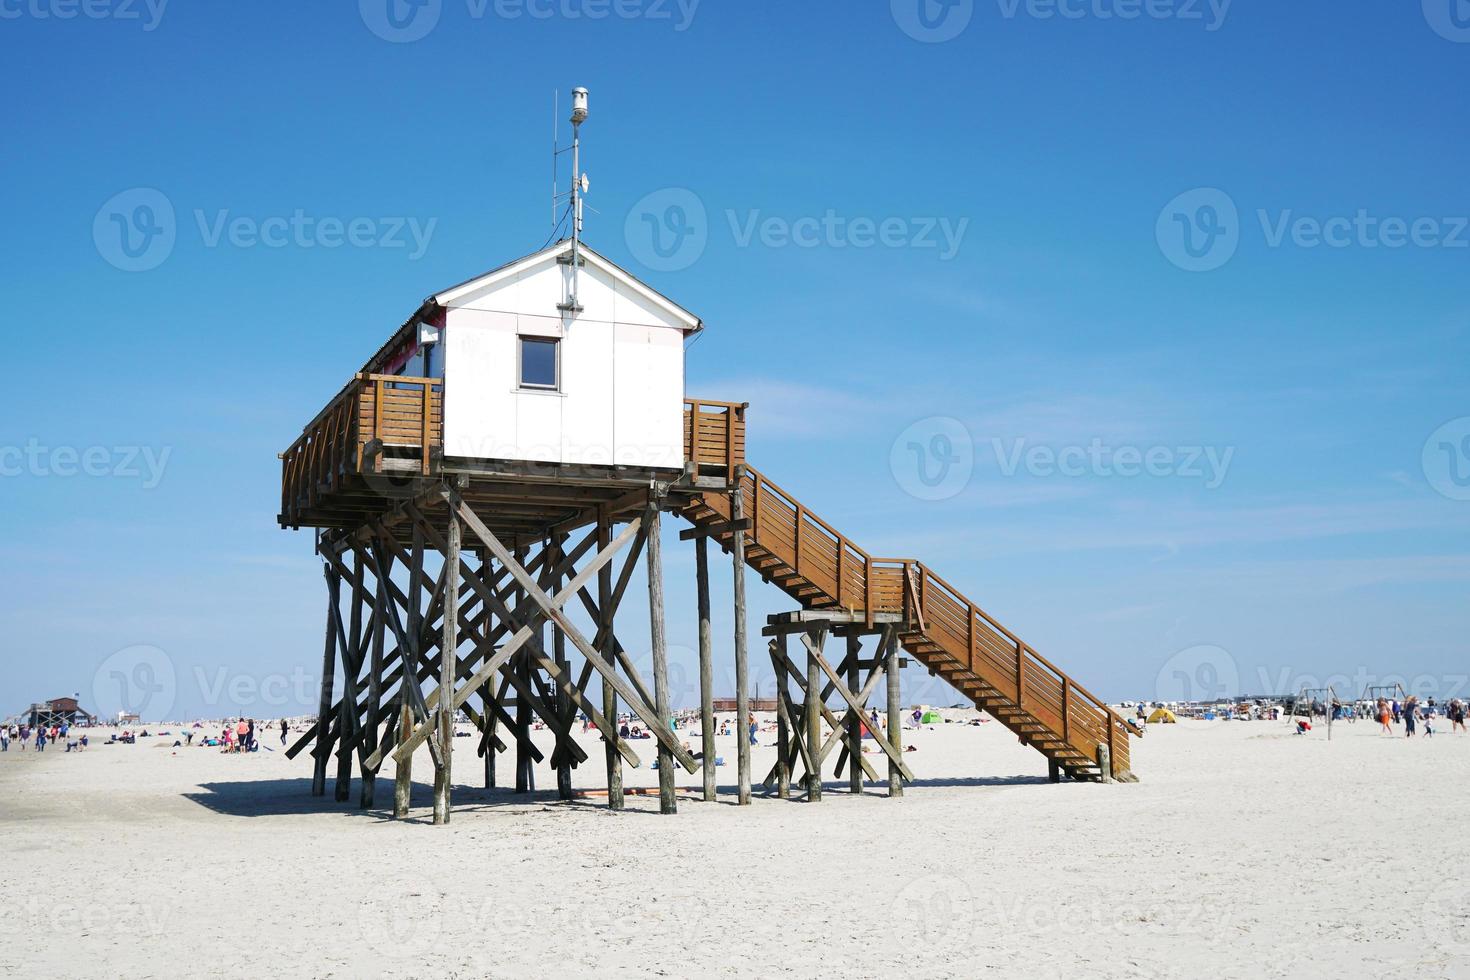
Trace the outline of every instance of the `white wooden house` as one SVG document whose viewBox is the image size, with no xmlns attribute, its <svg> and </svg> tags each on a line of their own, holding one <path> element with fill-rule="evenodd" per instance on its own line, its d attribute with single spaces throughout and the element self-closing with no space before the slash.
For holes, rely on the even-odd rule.
<svg viewBox="0 0 1470 980">
<path fill-rule="evenodd" d="M 411 331 L 385 367 L 387 373 L 440 377 L 444 379 L 443 456 L 447 459 L 496 460 L 680 470 L 684 464 L 685 339 L 702 328 L 701 320 L 582 243 L 577 310 L 571 310 L 571 241 L 563 242 L 442 291 L 427 299 L 418 319 L 437 329 Z"/>
</svg>

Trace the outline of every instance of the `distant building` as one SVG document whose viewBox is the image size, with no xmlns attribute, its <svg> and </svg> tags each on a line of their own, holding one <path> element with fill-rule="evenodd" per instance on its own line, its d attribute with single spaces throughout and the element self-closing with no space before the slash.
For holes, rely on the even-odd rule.
<svg viewBox="0 0 1470 980">
<path fill-rule="evenodd" d="M 81 708 L 75 697 L 59 697 L 46 702 L 33 703 L 24 716 L 31 727 L 46 727 L 84 724 L 88 726 L 94 725 L 98 722 L 95 716 Z"/>
<path fill-rule="evenodd" d="M 753 712 L 774 712 L 778 710 L 776 699 L 749 698 L 749 710 Z M 713 710 L 717 713 L 733 713 L 737 711 L 737 700 L 733 698 L 712 698 Z"/>
</svg>

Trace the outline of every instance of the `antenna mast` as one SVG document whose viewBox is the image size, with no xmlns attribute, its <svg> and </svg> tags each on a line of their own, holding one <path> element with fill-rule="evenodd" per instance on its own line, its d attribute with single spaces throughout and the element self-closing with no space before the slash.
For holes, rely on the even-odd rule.
<svg viewBox="0 0 1470 980">
<path fill-rule="evenodd" d="M 573 127 L 572 158 L 572 178 L 570 194 L 571 229 L 571 276 L 568 302 L 559 307 L 565 311 L 575 313 L 581 310 L 579 302 L 580 242 L 583 225 L 583 199 L 589 188 L 588 178 L 580 169 L 580 126 L 588 117 L 588 90 L 582 86 L 573 89 L 571 122 Z"/>
</svg>

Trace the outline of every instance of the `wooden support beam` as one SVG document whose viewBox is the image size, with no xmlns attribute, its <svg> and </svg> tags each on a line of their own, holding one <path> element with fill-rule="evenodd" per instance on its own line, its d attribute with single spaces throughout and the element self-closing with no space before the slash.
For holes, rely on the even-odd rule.
<svg viewBox="0 0 1470 980">
<path fill-rule="evenodd" d="M 790 767 L 789 744 L 791 721 L 787 705 L 789 698 L 789 685 L 786 668 L 785 637 L 771 639 L 769 647 L 774 670 L 778 720 L 776 777 L 778 798 L 790 799 Z"/>
<path fill-rule="evenodd" d="M 366 757 L 376 752 L 379 746 L 379 732 L 383 691 L 384 655 L 386 625 L 383 619 L 387 611 L 383 608 L 389 600 L 387 584 L 376 579 L 372 619 L 372 646 L 370 655 L 366 715 L 363 727 L 361 778 L 359 808 L 365 810 L 374 808 L 377 770 L 366 765 Z M 364 560 L 359 550 L 357 559 Z"/>
<path fill-rule="evenodd" d="M 462 533 L 460 521 L 452 512 L 448 518 L 448 538 L 444 558 L 445 563 L 443 637 L 440 647 L 440 690 L 454 690 L 457 677 L 456 665 L 458 653 L 459 600 Z M 433 821 L 436 826 L 448 825 L 451 820 L 452 792 L 452 758 L 455 735 L 455 710 L 451 699 L 442 699 L 438 709 L 439 734 L 442 762 L 435 775 Z"/>
<path fill-rule="evenodd" d="M 895 757 L 901 758 L 904 751 L 899 666 L 899 646 L 896 627 L 889 626 L 883 632 L 883 649 L 887 656 L 887 740 L 890 747 L 888 769 L 888 795 L 892 798 L 903 797 L 903 778 Z"/>
<path fill-rule="evenodd" d="M 537 614 L 561 623 L 573 645 L 592 662 L 647 725 L 655 736 L 668 745 L 676 760 L 692 773 L 697 766 L 691 755 L 679 745 L 670 732 L 658 729 L 654 710 L 645 703 L 638 701 L 630 686 L 615 674 L 606 673 L 605 665 L 579 630 L 567 620 L 562 608 L 610 558 L 640 529 L 642 522 L 636 519 L 555 597 L 546 596 L 499 540 L 455 493 L 450 493 L 452 505 L 466 525 L 496 556 L 540 608 Z M 523 626 L 511 640 L 481 665 L 464 689 L 451 695 L 456 705 L 462 704 L 485 679 L 496 671 L 530 639 L 532 629 Z M 409 753 L 427 739 L 428 732 L 420 726 L 395 750 L 395 754 Z M 435 704 L 441 692 L 435 691 L 429 699 Z"/>
<path fill-rule="evenodd" d="M 649 593 L 650 627 L 654 680 L 656 721 L 660 729 L 671 736 L 669 702 L 662 557 L 660 500 L 651 500 L 645 515 L 645 525 L 647 529 L 647 572 Z M 664 740 L 660 738 L 660 749 L 658 754 L 660 798 L 660 812 L 667 815 L 677 813 L 677 801 L 673 767 L 673 757 Z"/>
<path fill-rule="evenodd" d="M 340 592 L 340 578 L 329 568 L 325 573 L 328 589 L 328 608 L 318 716 L 318 732 L 313 771 L 312 795 L 318 797 L 324 796 L 326 775 L 331 743 L 328 739 L 329 731 L 328 716 L 332 703 L 337 641 L 334 619 Z"/>
<path fill-rule="evenodd" d="M 807 675 L 805 715 L 806 742 L 809 750 L 815 755 L 815 747 L 821 742 L 821 712 L 823 700 L 818 693 L 820 686 L 820 668 L 816 652 L 824 643 L 826 635 L 825 627 L 803 637 L 807 648 Z M 814 765 L 809 768 L 807 774 L 808 802 L 820 802 L 822 798 L 821 758 L 814 758 Z"/>
<path fill-rule="evenodd" d="M 598 603 L 599 653 L 605 659 L 608 671 L 615 673 L 617 669 L 613 626 L 612 565 L 605 562 L 598 570 Z M 622 760 L 611 741 L 605 738 L 605 747 L 609 808 L 614 811 L 624 810 Z M 601 682 L 604 715 L 616 731 L 618 725 L 617 692 L 604 677 Z M 601 508 L 598 514 L 597 530 L 599 551 L 607 549 L 612 543 L 611 518 L 607 508 Z"/>
<path fill-rule="evenodd" d="M 703 775 L 703 800 L 714 803 L 717 793 L 717 778 L 715 764 L 715 720 L 713 708 L 713 679 L 711 625 L 711 610 L 707 539 L 702 537 L 695 540 L 699 658 L 700 705 Z"/>
<path fill-rule="evenodd" d="M 738 526 L 744 519 L 743 467 L 734 474 L 731 507 L 732 522 L 737 526 L 733 534 L 731 547 L 733 574 L 735 684 L 738 722 L 737 731 L 737 804 L 743 806 L 751 803 L 751 776 L 749 684 L 747 653 L 747 638 L 745 574 L 746 568 L 746 532 Z"/>
<path fill-rule="evenodd" d="M 859 761 L 862 757 L 861 748 L 862 741 L 861 734 L 863 725 L 866 721 L 859 706 L 857 710 L 850 712 L 847 723 L 849 760 L 849 791 L 855 795 L 860 795 L 863 790 L 862 770 Z M 848 662 L 847 685 L 848 689 L 857 690 L 859 683 L 859 670 L 857 664 L 861 651 L 861 637 L 855 633 L 851 633 L 846 637 Z"/>
</svg>

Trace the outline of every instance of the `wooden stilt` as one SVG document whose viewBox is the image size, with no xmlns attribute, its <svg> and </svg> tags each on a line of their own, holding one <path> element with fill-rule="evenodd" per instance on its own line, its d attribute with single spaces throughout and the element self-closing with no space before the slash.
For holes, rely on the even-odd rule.
<svg viewBox="0 0 1470 980">
<path fill-rule="evenodd" d="M 791 757 L 790 753 L 791 723 L 787 703 L 789 696 L 789 684 L 787 673 L 786 638 L 784 634 L 771 640 L 772 659 L 775 672 L 775 689 L 777 701 L 778 726 L 777 755 L 777 792 L 780 799 L 790 799 Z"/>
<path fill-rule="evenodd" d="M 394 792 L 394 818 L 399 819 L 406 818 L 410 810 L 412 785 L 412 757 L 410 756 L 396 763 Z M 406 698 L 399 700 L 399 734 L 398 739 L 401 743 L 412 734 L 414 727 L 412 709 Z"/>
<path fill-rule="evenodd" d="M 617 666 L 613 625 L 613 572 L 611 564 L 605 564 L 598 570 L 598 592 L 599 628 L 601 635 L 601 652 L 606 662 L 606 670 L 616 672 Z M 610 740 L 605 740 L 609 808 L 614 811 L 624 810 L 623 771 L 623 760 Z M 603 700 L 602 711 L 616 731 L 619 726 L 617 692 L 604 677 L 601 683 Z M 599 511 L 597 548 L 600 552 L 608 547 L 612 540 L 611 522 L 607 510 Z"/>
<path fill-rule="evenodd" d="M 655 716 L 662 729 L 668 731 L 670 718 L 665 624 L 660 512 L 659 501 L 652 501 L 648 509 L 645 524 L 647 531 L 647 566 L 650 612 L 650 626 L 655 696 Z M 660 803 L 660 813 L 673 815 L 677 810 L 673 755 L 660 740 L 658 755 Z"/>
<path fill-rule="evenodd" d="M 328 609 L 318 717 L 318 734 L 313 773 L 312 796 L 325 796 L 326 775 L 330 751 L 328 716 L 331 711 L 336 660 L 336 635 L 334 616 L 340 596 L 340 577 L 328 569 L 326 576 L 328 587 Z"/>
<path fill-rule="evenodd" d="M 515 718 L 517 730 L 516 753 L 516 794 L 524 794 L 534 791 L 534 765 L 529 753 L 529 745 L 531 726 L 531 709 L 524 692 L 530 685 L 530 664 L 528 656 L 524 651 L 516 655 L 512 668 L 521 682 L 523 688 L 517 693 Z M 512 611 L 519 613 L 525 601 L 525 590 L 518 586 L 513 593 Z M 523 567 L 526 562 L 526 549 L 517 549 L 514 557 Z M 544 635 L 544 627 L 537 630 Z"/>
<path fill-rule="evenodd" d="M 751 800 L 750 720 L 745 581 L 746 563 L 746 536 L 741 523 L 744 518 L 743 468 L 736 472 L 731 504 L 735 529 L 732 539 L 734 614 L 734 649 L 737 717 L 737 805 L 749 805 Z"/>
<path fill-rule="evenodd" d="M 1106 744 L 1097 746 L 1097 763 L 1099 768 L 1101 783 L 1110 784 L 1114 782 L 1111 761 L 1111 751 Z M 1110 718 L 1109 725 L 1114 723 Z"/>
<path fill-rule="evenodd" d="M 567 751 L 561 751 L 557 770 L 557 785 L 559 798 L 568 801 L 573 798 L 571 769 L 572 761 Z M 570 694 L 562 685 L 558 685 L 555 701 L 557 713 L 569 731 L 572 727 L 574 718 L 574 707 Z M 553 625 L 553 655 L 558 668 L 564 673 L 569 672 L 565 632 L 560 627 Z M 555 588 L 559 588 L 561 577 L 557 576 L 550 584 Z"/>
<path fill-rule="evenodd" d="M 438 711 L 441 763 L 436 769 L 434 796 L 434 825 L 450 824 L 452 799 L 452 756 L 454 741 L 456 712 L 452 695 L 457 681 L 457 666 L 462 530 L 458 517 L 451 510 L 448 517 L 448 540 L 445 555 L 443 634 L 440 649 L 440 697 Z"/>
<path fill-rule="evenodd" d="M 355 554 L 351 571 L 351 609 L 345 643 L 340 642 L 344 684 L 344 694 L 340 711 L 337 769 L 334 797 L 337 802 L 349 801 L 353 750 L 361 733 L 357 730 L 355 714 L 351 709 L 356 703 L 355 680 L 362 657 L 361 643 L 364 570 L 360 554 Z"/>
<path fill-rule="evenodd" d="M 408 646 L 402 652 L 410 668 L 404 672 L 399 689 L 399 744 L 408 738 L 414 730 L 414 697 L 418 684 L 418 665 L 420 657 L 424 542 L 422 531 L 415 526 L 412 538 L 412 549 L 409 555 L 409 584 L 406 596 L 408 603 L 408 623 L 405 636 Z M 406 755 L 400 759 L 396 759 L 394 815 L 396 819 L 406 818 L 411 808 L 412 776 L 412 756 Z M 388 558 L 382 558 L 378 566 L 384 578 L 388 577 Z M 385 546 L 379 555 L 386 554 L 388 550 Z M 390 611 L 390 617 L 397 614 Z"/>
<path fill-rule="evenodd" d="M 699 671 L 701 702 L 701 728 L 703 759 L 703 799 L 708 802 L 715 802 L 717 789 L 715 762 L 715 721 L 713 707 L 713 681 L 710 601 L 707 538 L 702 536 L 695 539 L 698 619 Z"/>
<path fill-rule="evenodd" d="M 386 603 L 390 600 L 385 582 L 376 579 L 372 620 L 372 646 L 369 663 L 368 698 L 363 735 L 364 762 L 361 767 L 360 810 L 374 808 L 377 770 L 366 765 L 366 756 L 377 752 L 379 745 L 379 732 L 382 721 L 381 716 L 382 688 L 386 626 Z"/>
<path fill-rule="evenodd" d="M 1060 783 L 1062 774 L 1060 764 L 1054 760 L 1048 760 L 1048 778 L 1051 783 Z"/>
<path fill-rule="evenodd" d="M 812 764 L 808 767 L 807 776 L 808 802 L 820 802 L 822 797 L 822 783 L 821 760 L 817 750 L 821 743 L 822 701 L 821 690 L 821 671 L 814 651 L 808 648 L 807 657 L 807 678 L 805 710 L 806 744 L 812 756 Z M 819 646 L 825 638 L 825 632 L 810 634 L 809 642 Z"/>
<path fill-rule="evenodd" d="M 851 711 L 847 726 L 849 754 L 848 764 L 849 778 L 849 789 L 851 793 L 860 795 L 863 790 L 863 776 L 860 764 L 861 757 L 861 736 L 862 726 L 865 720 L 860 711 Z M 848 663 L 847 674 L 848 686 L 851 691 L 859 691 L 859 671 L 858 662 L 861 651 L 861 637 L 855 632 L 850 632 L 846 638 Z"/>
<path fill-rule="evenodd" d="M 900 754 L 904 751 L 903 736 L 899 654 L 900 648 L 895 630 L 890 626 L 882 636 L 883 649 L 887 658 L 886 680 L 887 684 L 887 736 L 893 751 Z M 903 797 L 903 778 L 897 762 L 890 756 L 888 767 L 888 795 L 892 798 Z"/>
</svg>

